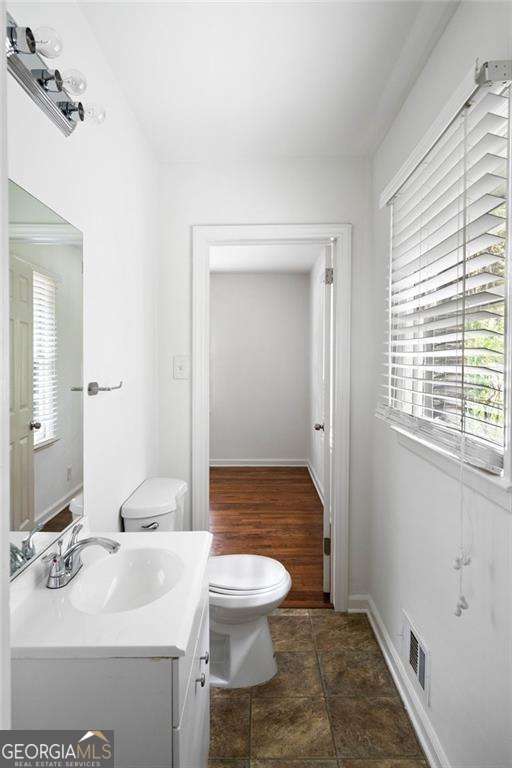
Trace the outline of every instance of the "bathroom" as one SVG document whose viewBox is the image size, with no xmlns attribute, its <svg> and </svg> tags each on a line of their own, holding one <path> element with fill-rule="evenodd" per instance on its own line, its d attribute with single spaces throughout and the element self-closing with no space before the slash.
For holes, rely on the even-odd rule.
<svg viewBox="0 0 512 768">
<path fill-rule="evenodd" d="M 42 57 L 47 68 L 84 73 L 86 117 L 66 136 L 12 74 L 5 57 L 0 77 L 2 202 L 2 369 L 0 660 L 2 746 L 10 731 L 114 732 L 114 763 L 122 768 L 284 768 L 504 768 L 512 763 L 509 729 L 512 712 L 510 599 L 511 563 L 510 474 L 506 447 L 492 466 L 475 462 L 470 438 L 464 443 L 469 455 L 438 445 L 404 425 L 375 416 L 386 368 L 391 212 L 390 203 L 476 89 L 475 74 L 485 62 L 503 62 L 505 83 L 512 54 L 511 2 L 363 2 L 123 3 L 1 3 L 19 29 L 55 29 L 63 43 L 59 58 Z M 338 491 L 331 553 L 336 573 L 333 608 L 280 609 L 266 600 L 262 632 L 265 669 L 255 660 L 256 677 L 230 689 L 228 676 L 213 685 L 209 626 L 225 588 L 208 577 L 205 391 L 202 261 L 227 227 L 231 243 L 244 234 L 269 240 L 308 237 L 336 240 L 334 287 L 344 314 L 337 339 L 339 430 L 332 475 Z M 83 551 L 83 566 L 65 586 L 46 587 L 59 534 L 40 530 L 32 536 L 36 552 L 10 580 L 7 541 L 20 548 L 21 531 L 11 531 L 9 271 L 13 237 L 8 224 L 35 222 L 13 218 L 12 184 L 69 229 L 67 247 L 82 258 L 82 300 L 74 303 L 79 360 L 68 381 L 82 413 L 82 450 L 63 462 L 65 507 L 78 500 L 63 534 L 65 548 L 79 516 L 77 539 L 104 537 L 121 545 L 113 554 L 93 545 Z M 176 531 L 123 532 L 122 506 L 151 478 L 179 479 L 187 485 L 166 486 Z M 101 613 L 94 603 L 117 577 L 123 611 Z M 412 633 L 427 669 L 422 683 L 410 663 Z M 510 151 L 496 152 L 509 180 Z M 136 503 L 154 513 L 160 495 Z M 185 376 L 175 376 L 175 358 L 185 360 Z M 87 394 L 91 382 L 108 390 Z M 168 591 L 158 594 L 157 573 Z M 234 646 L 236 631 L 223 632 Z"/>
</svg>

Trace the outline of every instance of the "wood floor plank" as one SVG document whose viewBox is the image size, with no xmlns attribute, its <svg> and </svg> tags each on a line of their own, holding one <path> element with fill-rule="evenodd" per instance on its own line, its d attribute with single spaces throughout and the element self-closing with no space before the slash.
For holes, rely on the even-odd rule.
<svg viewBox="0 0 512 768">
<path fill-rule="evenodd" d="M 210 530 L 213 535 L 213 555 L 245 553 L 265 555 L 280 560 L 292 576 L 292 587 L 283 607 L 330 607 L 329 598 L 323 592 L 323 506 L 306 467 L 212 467 L 210 471 Z"/>
</svg>

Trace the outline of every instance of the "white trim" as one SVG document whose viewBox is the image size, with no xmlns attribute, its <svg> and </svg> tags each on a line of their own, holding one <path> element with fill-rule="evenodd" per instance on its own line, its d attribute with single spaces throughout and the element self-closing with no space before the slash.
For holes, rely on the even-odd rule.
<svg viewBox="0 0 512 768">
<path fill-rule="evenodd" d="M 14 242 L 44 244 L 55 245 L 82 245 L 82 233 L 70 224 L 64 223 L 43 223 L 39 224 L 17 223 L 11 223 L 9 226 L 9 239 Z"/>
<path fill-rule="evenodd" d="M 57 514 L 65 509 L 76 495 L 83 490 L 83 484 L 80 483 L 68 493 L 56 501 L 45 510 L 37 517 L 35 522 L 39 525 L 44 525 Z"/>
<path fill-rule="evenodd" d="M 389 670 L 409 716 L 419 741 L 431 768 L 452 768 L 447 756 L 413 683 L 406 670 L 399 652 L 395 646 L 371 595 L 350 595 L 349 602 L 351 612 L 361 612 L 367 614 Z"/>
<path fill-rule="evenodd" d="M 348 561 L 350 413 L 350 307 L 351 285 L 351 224 L 257 225 L 194 226 L 192 234 L 193 263 L 192 356 L 192 526 L 195 531 L 208 529 L 209 491 L 209 251 L 210 246 L 224 244 L 266 244 L 315 242 L 322 243 L 334 240 L 334 298 L 335 326 L 334 394 L 333 509 L 333 530 L 332 534 L 333 570 L 331 598 L 336 610 L 346 610 L 348 603 Z"/>
<path fill-rule="evenodd" d="M 310 461 L 307 461 L 306 465 L 313 483 L 321 501 L 324 505 L 324 499 L 323 490 L 319 481 L 317 474 Z"/>
<path fill-rule="evenodd" d="M 308 463 L 305 459 L 241 459 L 210 459 L 209 463 L 210 467 L 292 467 L 306 467 Z"/>
<path fill-rule="evenodd" d="M 9 285 L 9 264 L 7 235 L 8 209 L 7 191 L 8 187 L 7 165 L 6 120 L 6 57 L 2 56 L 0 66 L 0 300 L 0 426 L 0 508 L 2 512 L 0 516 L 0 698 L 0 729 L 10 729 L 11 695 L 10 662 L 9 561 L 7 543 L 9 539 L 10 501 L 9 478 Z M 5 30 L 5 3 L 0 0 L 0 27 Z"/>
<path fill-rule="evenodd" d="M 466 102 L 478 88 L 475 79 L 475 67 L 472 67 L 439 114 L 407 159 L 381 193 L 379 203 L 381 208 L 385 207 L 423 159 L 460 111 Z"/>
</svg>

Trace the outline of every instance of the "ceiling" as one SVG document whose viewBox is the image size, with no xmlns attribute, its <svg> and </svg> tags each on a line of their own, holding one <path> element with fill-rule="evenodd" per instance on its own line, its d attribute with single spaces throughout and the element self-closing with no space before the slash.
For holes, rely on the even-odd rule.
<svg viewBox="0 0 512 768">
<path fill-rule="evenodd" d="M 456 7 L 457 2 L 409 0 L 362 2 L 212 2 L 200 3 L 102 2 L 80 3 L 138 119 L 161 162 L 205 161 L 219 158 L 363 155 L 371 153 L 378 145 Z"/>
<path fill-rule="evenodd" d="M 310 271 L 314 263 L 321 253 L 321 244 L 317 243 L 299 243 L 301 244 L 253 245 L 215 246 L 210 248 L 210 272 L 245 272 L 306 273 Z"/>
</svg>

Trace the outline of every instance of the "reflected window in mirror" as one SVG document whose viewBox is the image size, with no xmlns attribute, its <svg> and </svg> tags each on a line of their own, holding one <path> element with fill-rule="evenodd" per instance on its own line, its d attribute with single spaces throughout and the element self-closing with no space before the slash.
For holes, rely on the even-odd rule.
<svg viewBox="0 0 512 768">
<path fill-rule="evenodd" d="M 33 412 L 34 422 L 38 425 L 34 433 L 34 448 L 42 446 L 57 437 L 58 404 L 58 382 L 57 365 L 58 335 L 56 315 L 56 301 L 57 284 L 56 279 L 34 270 L 33 275 Z"/>
<path fill-rule="evenodd" d="M 9 189 L 10 319 L 10 524 L 11 576 L 17 575 L 83 514 L 83 435 L 82 392 L 76 391 L 82 382 L 82 234 L 48 207 L 11 181 Z"/>
</svg>

